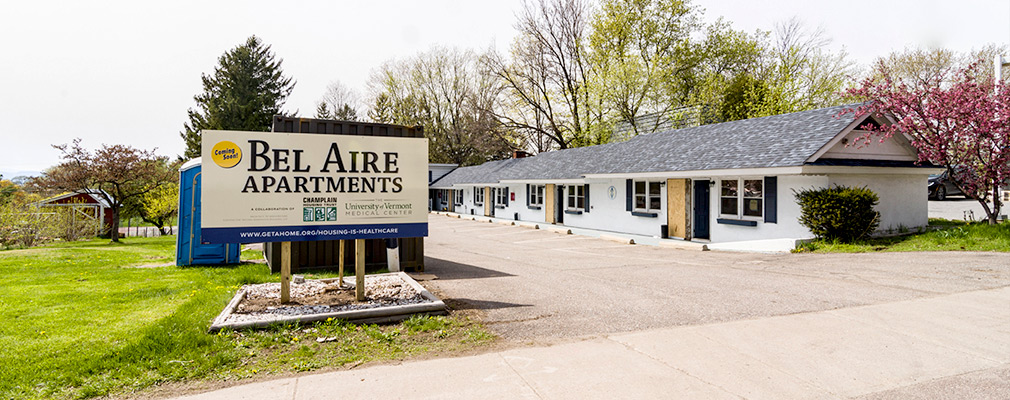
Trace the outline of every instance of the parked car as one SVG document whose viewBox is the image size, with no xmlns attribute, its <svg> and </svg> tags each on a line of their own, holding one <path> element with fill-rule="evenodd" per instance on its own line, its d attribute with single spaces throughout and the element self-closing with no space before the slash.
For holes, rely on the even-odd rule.
<svg viewBox="0 0 1010 400">
<path fill-rule="evenodd" d="M 957 187 L 949 176 L 949 170 L 946 170 L 939 174 L 931 175 L 928 179 L 928 191 L 930 199 L 941 200 L 945 200 L 948 195 L 964 195 L 958 187 Z"/>
</svg>

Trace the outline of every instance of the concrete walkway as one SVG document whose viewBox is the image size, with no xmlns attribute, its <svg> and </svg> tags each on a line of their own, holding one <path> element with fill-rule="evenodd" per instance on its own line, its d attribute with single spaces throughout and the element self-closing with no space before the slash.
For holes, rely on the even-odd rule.
<svg viewBox="0 0 1010 400">
<path fill-rule="evenodd" d="M 1010 399 L 1010 288 L 1003 287 L 875 305 L 703 325 L 607 335 L 552 346 L 522 348 L 467 357 L 419 361 L 303 376 L 245 385 L 189 397 L 193 399 L 457 398 L 461 399 L 488 398 L 577 399 L 594 398 L 773 399 L 915 398 Z"/>
<path fill-rule="evenodd" d="M 617 232 L 613 232 L 562 225 L 557 225 L 541 222 L 517 221 L 492 217 L 468 215 L 449 212 L 432 212 L 432 214 L 482 222 L 488 222 L 503 225 L 515 225 L 530 228 L 536 227 L 541 230 L 570 234 L 602 239 L 626 244 L 630 243 L 661 247 L 703 251 L 708 250 L 707 241 L 688 241 L 677 239 L 667 239 L 656 236 L 649 236 Z"/>
</svg>

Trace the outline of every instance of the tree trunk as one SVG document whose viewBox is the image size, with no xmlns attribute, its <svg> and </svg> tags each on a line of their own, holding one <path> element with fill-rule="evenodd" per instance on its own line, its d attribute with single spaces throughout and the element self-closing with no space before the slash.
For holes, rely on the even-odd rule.
<svg viewBox="0 0 1010 400">
<path fill-rule="evenodd" d="M 120 225 L 119 222 L 120 210 L 117 205 L 112 205 L 112 210 L 113 214 L 112 221 L 112 226 L 110 232 L 111 241 L 115 243 L 119 243 L 119 234 L 118 230 Z"/>
<path fill-rule="evenodd" d="M 161 235 L 167 235 L 166 230 L 165 223 L 165 219 L 149 219 L 141 215 L 142 220 L 153 225 L 157 228 Z"/>
<path fill-rule="evenodd" d="M 994 182 L 992 196 L 993 194 L 993 207 L 992 212 L 989 216 L 989 225 L 996 225 L 999 214 L 1001 207 L 1001 200 L 999 196 L 1000 194 L 1000 186 L 999 182 Z"/>
</svg>

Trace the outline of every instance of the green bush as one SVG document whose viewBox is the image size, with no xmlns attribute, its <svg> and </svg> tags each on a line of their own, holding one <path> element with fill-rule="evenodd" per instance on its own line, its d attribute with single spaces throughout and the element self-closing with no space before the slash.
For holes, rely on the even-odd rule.
<svg viewBox="0 0 1010 400">
<path fill-rule="evenodd" d="M 874 210 L 874 206 L 878 204 L 879 198 L 874 192 L 864 187 L 856 188 L 841 186 L 835 186 L 830 188 L 816 189 L 808 189 L 797 192 L 793 192 L 801 208 L 800 223 L 810 229 L 813 234 L 822 239 L 849 243 L 868 236 L 875 231 L 879 223 L 879 212 Z"/>
</svg>

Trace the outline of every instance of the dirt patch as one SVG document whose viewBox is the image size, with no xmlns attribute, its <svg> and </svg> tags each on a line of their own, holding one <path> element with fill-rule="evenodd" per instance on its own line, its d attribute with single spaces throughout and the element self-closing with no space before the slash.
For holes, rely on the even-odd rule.
<svg viewBox="0 0 1010 400">
<path fill-rule="evenodd" d="M 290 317 L 297 317 L 394 306 L 400 306 L 430 303 L 437 307 L 445 307 L 437 298 L 426 298 L 423 287 L 408 282 L 409 277 L 403 278 L 397 274 L 382 274 L 365 276 L 365 301 L 357 301 L 353 287 L 354 281 L 348 278 L 344 282 L 345 286 L 341 287 L 336 279 L 305 280 L 299 283 L 292 282 L 290 288 L 290 301 L 284 304 L 280 300 L 280 283 L 268 283 L 243 286 L 240 298 L 234 309 L 214 323 L 224 326 L 231 324 L 262 323 Z"/>
<path fill-rule="evenodd" d="M 341 306 L 358 303 L 363 304 L 368 302 L 357 302 L 354 290 L 353 288 L 340 289 L 335 285 L 328 285 L 323 292 L 309 296 L 301 296 L 288 303 L 281 303 L 280 298 L 268 298 L 264 297 L 248 298 L 244 299 L 234 311 L 238 313 L 249 313 L 260 312 L 277 308 L 283 306 L 301 306 L 305 305 L 318 306 Z"/>
</svg>

